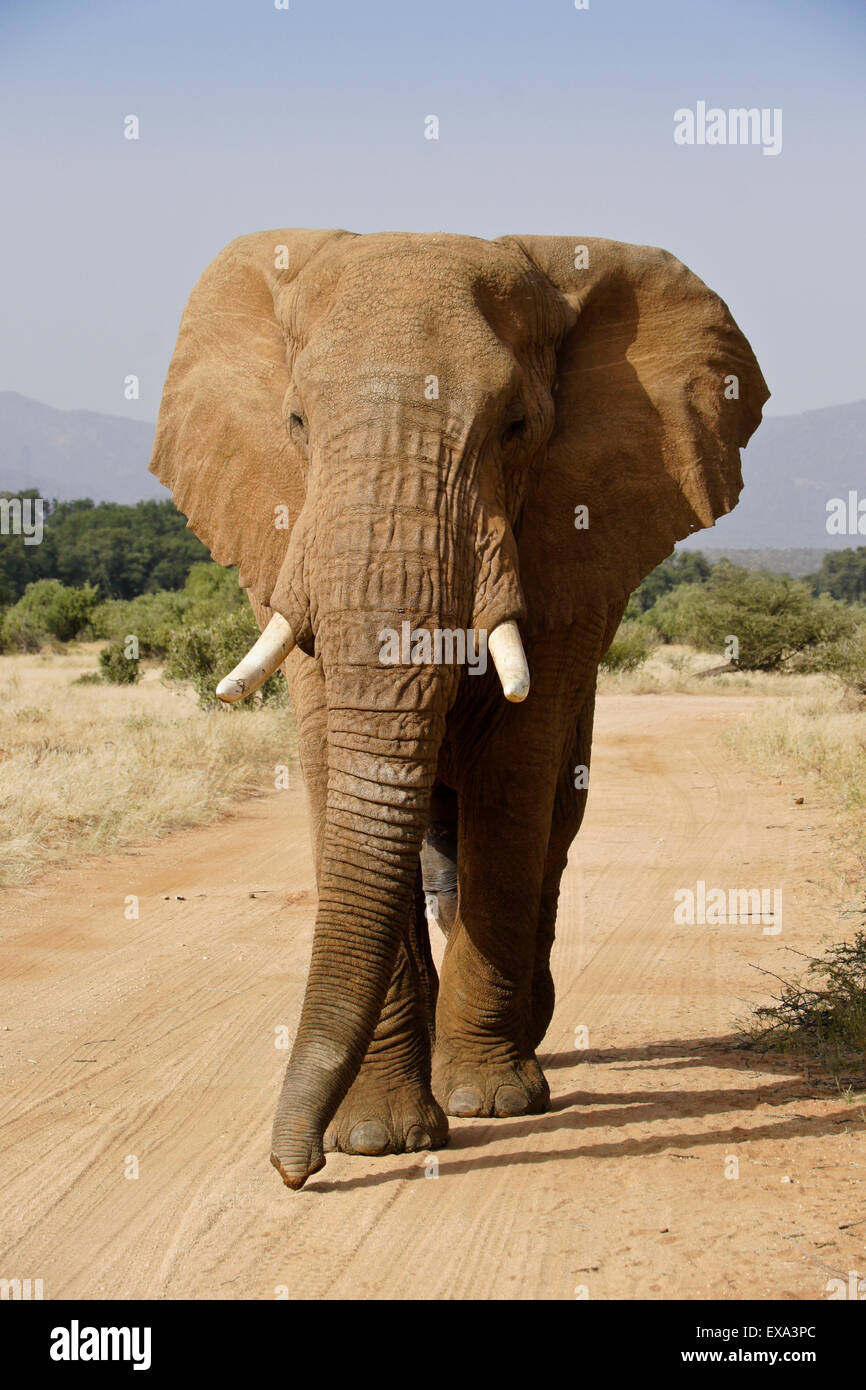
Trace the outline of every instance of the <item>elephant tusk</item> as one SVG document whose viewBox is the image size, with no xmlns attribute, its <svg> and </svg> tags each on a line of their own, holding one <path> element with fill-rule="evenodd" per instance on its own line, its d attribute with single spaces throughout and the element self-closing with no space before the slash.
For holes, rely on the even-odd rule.
<svg viewBox="0 0 866 1390">
<path fill-rule="evenodd" d="M 527 662 L 517 623 L 512 619 L 499 625 L 488 636 L 488 648 L 501 683 L 506 699 L 512 702 L 520 702 L 526 698 L 530 685 L 530 676 Z"/>
<path fill-rule="evenodd" d="M 234 703 L 258 690 L 277 669 L 295 645 L 295 639 L 291 626 L 281 614 L 275 613 L 258 639 L 248 653 L 229 675 L 220 682 L 216 689 L 216 696 L 225 703 Z"/>
</svg>

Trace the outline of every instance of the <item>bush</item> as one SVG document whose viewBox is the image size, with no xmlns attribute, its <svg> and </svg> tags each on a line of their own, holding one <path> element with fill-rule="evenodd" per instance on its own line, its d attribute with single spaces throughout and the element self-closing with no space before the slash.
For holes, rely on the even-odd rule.
<svg viewBox="0 0 866 1390">
<path fill-rule="evenodd" d="M 192 617 L 200 621 L 208 612 L 214 615 L 223 612 L 231 612 L 248 609 L 248 601 L 244 590 L 240 588 L 236 568 L 226 568 L 213 562 L 203 562 L 192 565 L 183 592 L 193 609 Z"/>
<path fill-rule="evenodd" d="M 653 632 L 645 625 L 636 621 L 623 620 L 611 644 L 601 662 L 601 666 L 608 671 L 629 671 L 637 668 L 647 659 L 656 644 Z"/>
<path fill-rule="evenodd" d="M 142 595 L 130 600 L 107 600 L 97 606 L 91 616 L 89 628 L 92 636 L 122 643 L 130 634 L 138 638 L 140 655 L 161 658 L 166 656 L 174 633 L 182 622 L 188 604 L 182 591 L 160 591 L 156 593 Z"/>
<path fill-rule="evenodd" d="M 866 696 L 866 623 L 861 623 L 851 632 L 834 641 L 830 641 L 818 647 L 804 660 L 805 669 L 825 671 L 834 676 L 848 689 L 860 696 Z"/>
<path fill-rule="evenodd" d="M 123 642 L 129 634 L 137 637 L 141 655 L 163 659 L 167 657 L 174 636 L 183 624 L 204 624 L 224 614 L 248 608 L 245 592 L 239 588 L 236 569 L 226 569 L 210 561 L 193 565 L 183 590 L 165 590 L 144 594 L 128 600 L 109 599 L 98 605 L 91 616 L 90 631 L 94 637 Z"/>
<path fill-rule="evenodd" d="M 0 652 L 13 652 L 34 653 L 40 650 L 47 638 L 45 630 L 23 614 L 13 613 L 13 609 L 8 609 L 4 618 L 2 630 L 0 630 Z"/>
<path fill-rule="evenodd" d="M 724 652 L 731 637 L 737 638 L 738 650 L 735 664 L 745 670 L 776 670 L 792 664 L 803 666 L 818 651 L 850 637 L 856 625 L 850 610 L 828 596 L 814 597 L 805 583 L 765 572 L 750 572 L 720 561 L 706 584 L 680 586 L 662 597 L 648 615 L 648 619 L 665 639 L 685 641 L 703 650 Z"/>
<path fill-rule="evenodd" d="M 667 558 L 648 574 L 631 596 L 626 616 L 632 618 L 648 611 L 663 595 L 684 584 L 702 584 L 708 580 L 712 572 L 712 565 L 701 551 L 681 551 Z"/>
<path fill-rule="evenodd" d="M 109 683 L 121 685 L 136 683 L 140 674 L 138 656 L 128 656 L 125 644 L 118 642 L 112 642 L 99 653 L 99 663 L 102 679 Z"/>
<path fill-rule="evenodd" d="M 808 958 L 807 974 L 813 983 L 783 980 L 781 991 L 772 1004 L 756 1008 L 750 1031 L 750 1043 L 758 1050 L 773 1050 L 815 1057 L 839 1080 L 843 1070 L 852 1068 L 860 1078 L 866 1073 L 866 931 L 858 930 L 851 942 L 838 942 L 831 946 L 823 958 Z"/>
<path fill-rule="evenodd" d="M 693 605 L 697 596 L 704 586 L 695 584 L 685 584 L 665 593 L 645 615 L 645 620 L 658 634 L 664 642 L 691 642 L 693 625 L 692 619 Z"/>
<path fill-rule="evenodd" d="M 26 651 L 38 650 L 44 640 L 50 637 L 67 642 L 78 636 L 87 626 L 91 615 L 98 602 L 98 591 L 90 583 L 78 588 L 67 587 L 56 579 L 41 579 L 29 585 L 24 594 L 6 613 L 3 626 L 4 645 Z"/>
<path fill-rule="evenodd" d="M 183 626 L 175 633 L 170 646 L 165 671 L 167 679 L 191 681 L 202 708 L 213 709 L 221 705 L 215 694 L 215 687 L 243 657 L 259 636 L 259 629 L 247 602 L 235 612 L 223 613 L 206 621 Z M 285 704 L 288 698 L 285 681 L 278 671 L 264 685 L 256 698 L 240 701 L 233 709 L 255 708 L 259 704 Z"/>
</svg>

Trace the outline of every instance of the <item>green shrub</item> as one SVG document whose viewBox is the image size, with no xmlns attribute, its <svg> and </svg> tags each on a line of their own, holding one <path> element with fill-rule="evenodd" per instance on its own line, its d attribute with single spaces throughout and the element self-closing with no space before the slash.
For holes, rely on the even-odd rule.
<svg viewBox="0 0 866 1390">
<path fill-rule="evenodd" d="M 725 653 L 732 637 L 737 639 L 736 665 L 745 670 L 772 670 L 806 664 L 815 653 L 851 636 L 855 627 L 853 615 L 841 603 L 826 596 L 814 597 L 805 583 L 765 572 L 750 572 L 721 561 L 705 584 L 683 585 L 662 596 L 647 618 L 666 640 L 687 642 L 700 649 Z"/>
<path fill-rule="evenodd" d="M 166 656 L 173 635 L 183 620 L 188 604 L 182 591 L 161 591 L 142 595 L 130 600 L 107 600 L 97 606 L 91 616 L 90 632 L 95 637 L 123 643 L 130 634 L 138 638 L 140 655 L 161 658 Z"/>
<path fill-rule="evenodd" d="M 244 590 L 239 587 L 237 569 L 224 567 L 212 562 L 199 562 L 191 567 L 183 592 L 193 608 L 192 616 L 198 621 L 207 615 L 248 609 L 248 601 Z"/>
<path fill-rule="evenodd" d="M 626 619 L 621 624 L 611 644 L 601 662 L 603 668 L 610 671 L 629 671 L 637 668 L 647 659 L 656 644 L 656 640 L 652 631 L 644 624 Z"/>
<path fill-rule="evenodd" d="M 866 931 L 858 930 L 852 940 L 834 943 L 823 958 L 808 958 L 807 976 L 809 981 L 782 981 L 782 988 L 772 1004 L 755 1009 L 749 1032 L 749 1043 L 758 1050 L 771 1050 L 814 1057 L 839 1080 L 844 1071 L 853 1070 L 858 1077 L 866 1075 Z"/>
<path fill-rule="evenodd" d="M 803 661 L 804 669 L 825 671 L 834 676 L 848 689 L 860 696 L 866 696 L 866 623 L 862 622 L 851 631 L 814 649 Z"/>
<path fill-rule="evenodd" d="M 184 624 L 203 625 L 223 614 L 249 609 L 246 594 L 239 588 L 236 569 L 226 569 L 212 562 L 202 562 L 192 566 L 184 590 L 149 592 L 128 600 L 108 600 L 98 605 L 91 616 L 90 631 L 94 637 L 123 642 L 129 634 L 137 637 L 141 655 L 163 659 L 167 657 L 174 635 Z"/>
<path fill-rule="evenodd" d="M 4 618 L 2 630 L 0 634 L 0 651 L 31 653 L 40 651 L 48 635 L 42 627 L 35 624 L 32 619 L 23 614 L 15 613 L 13 609 L 8 609 Z"/>
<path fill-rule="evenodd" d="M 102 679 L 109 683 L 121 685 L 134 683 L 140 678 L 139 657 L 127 655 L 128 646 L 120 642 L 112 642 L 99 653 L 99 663 Z"/>
<path fill-rule="evenodd" d="M 696 597 L 705 586 L 696 584 L 683 584 L 663 594 L 646 614 L 645 619 L 665 642 L 692 642 L 692 607 Z"/>
<path fill-rule="evenodd" d="M 90 583 L 78 588 L 67 587 L 56 579 L 41 579 L 29 585 L 21 598 L 6 612 L 3 625 L 4 645 L 26 651 L 38 650 L 42 643 L 50 637 L 63 641 L 71 640 L 83 632 L 98 601 L 98 591 Z"/>
<path fill-rule="evenodd" d="M 259 636 L 259 630 L 247 601 L 234 612 L 222 613 L 204 622 L 186 624 L 175 633 L 170 646 L 165 671 L 167 679 L 191 681 L 202 708 L 213 709 L 220 705 L 215 694 L 216 686 L 239 662 Z M 287 702 L 287 689 L 282 675 L 278 672 L 263 685 L 257 697 L 241 701 L 233 709 L 255 708 L 257 704 L 282 704 Z"/>
<path fill-rule="evenodd" d="M 684 584 L 701 584 L 706 582 L 712 573 L 712 565 L 701 551 L 681 551 L 667 558 L 648 574 L 631 596 L 626 616 L 632 618 L 648 611 L 663 595 Z"/>
</svg>

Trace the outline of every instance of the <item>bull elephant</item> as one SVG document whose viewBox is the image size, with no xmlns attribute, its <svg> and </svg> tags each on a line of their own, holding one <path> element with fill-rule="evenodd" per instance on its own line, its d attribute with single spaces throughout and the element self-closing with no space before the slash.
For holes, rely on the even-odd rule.
<svg viewBox="0 0 866 1390">
<path fill-rule="evenodd" d="M 283 664 L 291 692 L 313 828 L 318 889 L 314 942 L 303 1007 L 274 1120 L 271 1160 L 288 1187 L 299 1189 L 332 1149 L 372 1155 L 442 1146 L 452 1116 L 510 1116 L 543 1111 L 550 1093 L 535 1054 L 552 1016 L 554 992 L 549 966 L 560 880 L 587 796 L 573 769 L 589 765 L 597 668 L 635 586 L 684 537 L 732 509 L 742 487 L 739 452 L 757 427 L 768 392 L 754 356 L 722 300 L 666 251 L 592 238 L 387 234 L 278 229 L 240 237 L 219 253 L 190 294 L 165 385 L 151 467 L 218 562 L 237 566 L 263 632 L 251 652 L 217 690 L 226 701 L 244 697 Z M 433 898 L 454 899 L 447 866 L 456 865 L 457 903 L 438 980 L 430 952 L 418 855 L 432 819 Z"/>
</svg>

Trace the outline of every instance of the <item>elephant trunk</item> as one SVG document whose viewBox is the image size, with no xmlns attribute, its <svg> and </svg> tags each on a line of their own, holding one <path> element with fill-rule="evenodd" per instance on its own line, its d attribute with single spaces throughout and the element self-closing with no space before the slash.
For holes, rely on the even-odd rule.
<svg viewBox="0 0 866 1390">
<path fill-rule="evenodd" d="M 459 457 L 446 449 L 406 467 L 394 462 L 404 451 L 384 447 L 374 460 L 338 470 L 331 461 L 329 489 L 316 489 L 296 528 L 270 604 L 307 651 L 311 634 L 322 663 L 327 708 L 328 789 L 318 877 L 319 903 L 305 1000 L 274 1123 L 272 1160 L 288 1186 L 298 1187 L 323 1163 L 322 1134 L 360 1068 L 385 1001 L 401 938 L 407 929 L 438 756 L 461 673 L 461 656 L 445 655 L 444 636 L 462 634 L 468 663 L 468 626 L 499 634 L 489 647 L 508 699 L 522 699 L 528 687 L 528 674 L 515 620 L 523 613 L 513 537 L 503 516 L 481 495 L 461 496 L 450 482 L 459 472 Z"/>
</svg>

